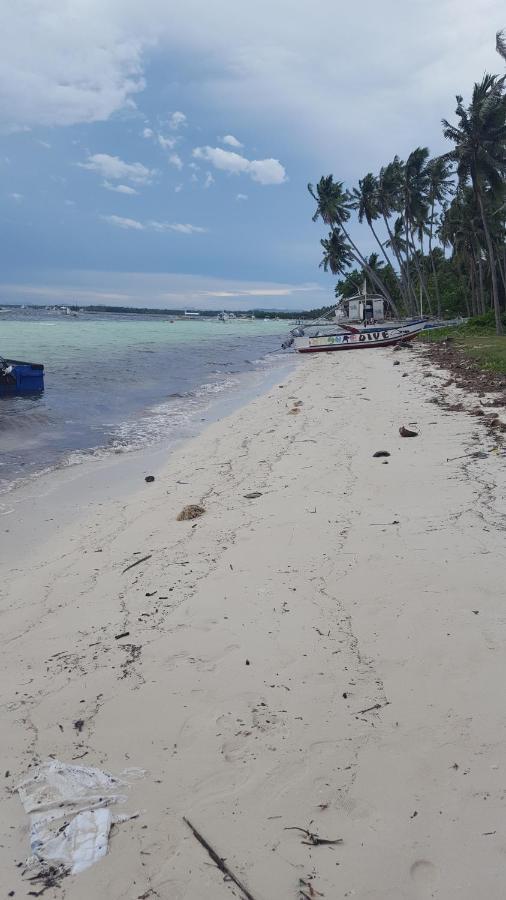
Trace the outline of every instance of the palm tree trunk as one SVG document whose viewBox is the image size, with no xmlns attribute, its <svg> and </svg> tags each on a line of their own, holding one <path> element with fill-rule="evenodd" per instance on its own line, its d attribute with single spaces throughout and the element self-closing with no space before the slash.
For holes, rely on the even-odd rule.
<svg viewBox="0 0 506 900">
<path fill-rule="evenodd" d="M 380 241 L 372 224 L 372 222 L 368 222 L 369 226 L 378 245 L 388 266 L 392 272 L 395 278 L 398 285 L 401 296 L 403 295 L 402 286 L 400 282 L 400 279 L 386 251 L 382 242 Z"/>
<path fill-rule="evenodd" d="M 425 254 L 423 240 L 423 229 L 420 233 L 420 243 L 421 253 L 420 272 L 420 276 L 423 281 L 423 285 L 426 295 L 430 314 L 432 315 L 432 304 L 430 296 L 429 283 L 427 273 L 425 269 Z"/>
<path fill-rule="evenodd" d="M 399 266 L 399 270 L 402 283 L 401 295 L 403 299 L 406 312 L 412 312 L 411 298 L 407 290 L 406 277 L 404 269 L 404 265 L 399 252 L 397 251 L 395 240 L 386 215 L 382 209 L 382 215 L 389 237 L 391 246 L 393 250 Z"/>
<path fill-rule="evenodd" d="M 501 277 L 502 282 L 505 295 L 506 297 L 506 267 L 501 263 L 500 254 L 498 254 L 497 259 L 497 263 Z"/>
<path fill-rule="evenodd" d="M 410 270 L 409 247 L 408 224 L 407 218 L 406 214 L 404 215 L 405 235 L 405 243 L 406 265 L 406 275 L 408 291 L 412 297 L 411 276 Z M 416 310 L 416 297 L 415 299 L 414 307 Z"/>
<path fill-rule="evenodd" d="M 429 234 L 429 253 L 434 281 L 434 285 L 435 289 L 437 306 L 437 314 L 440 319 L 442 314 L 441 307 L 441 301 L 437 274 L 432 247 L 433 230 L 434 212 L 434 202 L 433 200 L 431 207 L 430 229 Z"/>
<path fill-rule="evenodd" d="M 484 208 L 480 185 L 475 184 L 475 190 L 477 197 L 481 215 L 487 246 L 489 259 L 489 263 L 492 285 L 492 291 L 497 335 L 503 334 L 504 329 L 502 323 L 497 280 L 496 259 L 493 245 Z"/>
<path fill-rule="evenodd" d="M 478 270 L 479 295 L 480 301 L 480 311 L 482 315 L 486 312 L 485 303 L 484 291 L 483 276 L 483 267 L 481 255 L 481 250 L 478 246 L 478 258 L 477 262 Z"/>
<path fill-rule="evenodd" d="M 340 225 L 344 234 L 360 261 L 363 267 L 372 280 L 383 295 L 388 301 L 396 316 L 399 316 L 397 308 L 388 290 L 379 276 L 369 265 L 365 257 L 361 254 L 359 249 L 353 241 L 349 233 L 341 221 Z"/>
<path fill-rule="evenodd" d="M 469 293 L 467 287 L 466 273 L 460 261 L 457 261 L 457 269 L 459 276 L 463 289 L 467 313 L 467 317 L 470 318 L 472 313 L 469 303 Z"/>
<path fill-rule="evenodd" d="M 473 316 L 477 315 L 478 311 L 477 298 L 476 286 L 475 273 L 475 266 L 471 263 L 469 267 L 469 280 L 471 292 L 471 304 Z"/>
<path fill-rule="evenodd" d="M 412 248 L 414 252 L 412 257 L 416 267 L 420 282 L 422 290 L 427 301 L 429 312 L 432 316 L 432 306 L 422 270 L 418 260 L 415 245 L 411 234 Z"/>
</svg>

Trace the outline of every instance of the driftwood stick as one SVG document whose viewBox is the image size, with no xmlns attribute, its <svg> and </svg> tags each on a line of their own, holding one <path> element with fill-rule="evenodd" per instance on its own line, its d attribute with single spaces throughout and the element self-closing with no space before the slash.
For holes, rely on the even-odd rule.
<svg viewBox="0 0 506 900">
<path fill-rule="evenodd" d="M 372 706 L 357 712 L 357 715 L 366 713 L 367 712 L 377 710 L 389 705 L 389 701 L 384 704 L 378 703 L 377 703 Z"/>
<path fill-rule="evenodd" d="M 186 817 L 183 817 L 183 820 L 191 830 L 194 836 L 207 852 L 220 871 L 236 884 L 236 885 L 242 892 L 247 900 L 256 900 L 243 883 L 238 879 L 228 867 L 223 858 L 221 858 L 211 846 Z"/>
<path fill-rule="evenodd" d="M 149 554 L 149 555 L 143 557 L 127 566 L 123 571 L 122 574 L 126 573 L 129 570 L 134 567 L 151 558 L 153 554 Z"/>
</svg>

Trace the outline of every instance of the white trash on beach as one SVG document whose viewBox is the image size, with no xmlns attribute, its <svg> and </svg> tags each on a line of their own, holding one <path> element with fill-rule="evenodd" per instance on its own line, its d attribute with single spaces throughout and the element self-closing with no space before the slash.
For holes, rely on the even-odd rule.
<svg viewBox="0 0 506 900">
<path fill-rule="evenodd" d="M 73 874 L 81 872 L 106 855 L 111 825 L 131 818 L 124 815 L 113 816 L 110 807 L 126 801 L 127 796 L 119 790 L 128 787 L 128 781 L 117 778 L 96 768 L 71 765 L 50 759 L 38 766 L 17 788 L 23 807 L 30 817 L 30 837 L 31 849 L 37 861 L 44 863 L 49 861 L 60 863 Z M 130 769 L 121 774 L 125 777 L 143 775 L 142 771 Z"/>
</svg>

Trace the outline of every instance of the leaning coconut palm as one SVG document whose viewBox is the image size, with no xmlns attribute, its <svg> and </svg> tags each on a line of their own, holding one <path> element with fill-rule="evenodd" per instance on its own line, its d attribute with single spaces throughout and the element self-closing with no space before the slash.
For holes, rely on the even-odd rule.
<svg viewBox="0 0 506 900">
<path fill-rule="evenodd" d="M 377 233 L 374 227 L 373 222 L 380 218 L 381 213 L 379 203 L 379 188 L 378 181 L 372 173 L 368 173 L 363 179 L 359 180 L 359 188 L 354 188 L 352 194 L 352 203 L 358 214 L 358 219 L 361 224 L 365 219 L 394 278 L 402 296 L 402 288 L 399 282 L 399 278 L 391 261 L 386 252 L 384 243 L 380 241 Z M 369 265 L 371 258 L 378 257 L 374 254 L 369 259 Z"/>
<path fill-rule="evenodd" d="M 380 275 L 383 279 L 385 276 L 385 264 L 382 262 L 377 253 L 371 253 L 367 260 L 369 268 L 374 272 Z M 368 280 L 367 275 L 364 271 L 364 275 L 366 286 L 368 285 Z M 370 284 L 371 291 L 374 291 L 374 285 Z"/>
<path fill-rule="evenodd" d="M 356 258 L 351 252 L 342 232 L 339 228 L 334 228 L 329 234 L 327 239 L 319 240 L 323 250 L 323 255 L 322 260 L 319 265 L 325 272 L 329 271 L 335 275 L 339 274 L 344 276 L 352 263 Z"/>
<path fill-rule="evenodd" d="M 433 240 L 435 217 L 435 210 L 436 206 L 442 207 L 452 187 L 451 170 L 448 162 L 443 156 L 433 158 L 428 163 L 426 169 L 428 177 L 428 201 L 430 205 L 429 228 L 428 239 L 429 237 L 429 254 L 431 265 L 437 305 L 437 313 L 440 318 L 441 315 L 441 300 L 439 288 L 437 272 L 433 252 Z"/>
<path fill-rule="evenodd" d="M 353 240 L 345 224 L 350 218 L 351 199 L 349 194 L 343 187 L 343 182 L 334 182 L 333 175 L 323 176 L 314 188 L 312 184 L 308 184 L 308 190 L 318 206 L 312 218 L 315 223 L 320 218 L 334 230 L 337 225 L 341 228 L 344 236 L 354 257 L 364 268 L 371 278 L 376 287 L 387 300 L 397 316 L 398 314 L 396 306 L 385 285 L 378 274 L 370 270 L 366 259 Z"/>
<path fill-rule="evenodd" d="M 467 299 L 468 314 L 485 313 L 487 308 L 485 297 L 485 269 L 490 267 L 486 249 L 486 242 L 480 213 L 472 187 L 467 186 L 459 191 L 442 214 L 437 236 L 443 245 L 451 247 L 453 260 L 462 278 L 465 269 L 471 289 L 471 310 Z"/>
<path fill-rule="evenodd" d="M 424 237 L 429 233 L 428 222 L 428 206 L 420 214 L 420 218 L 414 223 L 410 234 L 411 240 L 412 260 L 418 276 L 418 281 L 420 297 L 425 296 L 428 309 L 430 314 L 432 314 L 432 305 L 427 282 L 425 262 L 426 260 L 424 250 Z M 418 249 L 415 243 L 415 235 L 419 245 Z"/>
<path fill-rule="evenodd" d="M 503 333 L 497 276 L 496 254 L 485 204 L 486 191 L 493 197 L 501 194 L 506 173 L 506 97 L 504 92 L 506 76 L 500 77 L 486 74 L 480 83 L 475 84 L 470 104 L 465 109 L 462 96 L 457 96 L 456 114 L 459 121 L 456 127 L 443 119 L 444 136 L 454 143 L 454 148 L 446 157 L 456 163 L 459 182 L 463 187 L 470 179 L 482 220 L 488 255 L 497 334 Z"/>
<path fill-rule="evenodd" d="M 450 248 L 452 263 L 461 278 L 457 257 L 457 250 L 460 238 L 460 210 L 459 208 L 460 200 L 457 195 L 444 209 L 440 217 L 437 232 L 437 236 L 444 249 Z M 470 315 L 469 305 L 467 303 L 467 315 Z"/>
<path fill-rule="evenodd" d="M 405 253 L 404 228 L 404 223 L 403 219 L 400 215 L 395 221 L 393 229 L 390 239 L 387 242 L 387 246 L 391 247 L 394 252 L 400 255 Z"/>
<path fill-rule="evenodd" d="M 402 212 L 404 223 L 404 234 L 406 250 L 406 267 L 408 290 L 413 293 L 411 274 L 410 259 L 414 262 L 422 288 L 428 300 L 428 293 L 425 281 L 416 253 L 414 245 L 414 234 L 426 222 L 428 214 L 428 203 L 427 199 L 428 177 L 426 169 L 426 164 L 429 157 L 429 150 L 425 147 L 418 147 L 408 157 L 402 169 L 402 193 L 403 203 Z"/>
<path fill-rule="evenodd" d="M 406 274 L 406 266 L 403 256 L 405 248 L 404 242 L 399 239 L 399 230 L 396 224 L 392 227 L 389 220 L 393 214 L 399 214 L 402 209 L 402 185 L 404 164 L 396 155 L 393 161 L 379 171 L 377 196 L 378 204 L 389 238 L 385 245 L 393 250 L 398 264 L 401 282 L 401 294 L 406 311 L 415 312 L 414 299 L 410 291 Z"/>
</svg>

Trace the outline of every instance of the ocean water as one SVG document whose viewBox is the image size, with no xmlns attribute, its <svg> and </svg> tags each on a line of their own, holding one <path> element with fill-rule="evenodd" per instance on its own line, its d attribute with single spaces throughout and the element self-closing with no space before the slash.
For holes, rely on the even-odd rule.
<svg viewBox="0 0 506 900">
<path fill-rule="evenodd" d="M 289 325 L 282 321 L 171 321 L 165 317 L 101 315 L 82 313 L 76 318 L 41 311 L 23 310 L 0 313 L 0 356 L 45 363 L 45 393 L 39 397 L 0 397 L 0 492 L 8 491 L 21 481 L 58 466 L 75 465 L 89 457 L 130 451 L 191 435 L 219 398 L 234 397 L 262 382 L 279 367 L 286 364 L 287 356 L 279 347 Z"/>
</svg>

